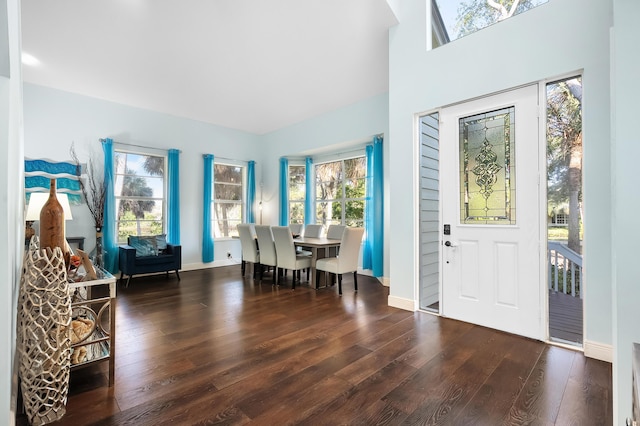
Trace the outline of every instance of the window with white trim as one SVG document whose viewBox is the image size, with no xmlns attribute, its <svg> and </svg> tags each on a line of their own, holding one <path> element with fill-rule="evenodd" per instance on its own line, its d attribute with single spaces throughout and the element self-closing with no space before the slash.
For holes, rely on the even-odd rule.
<svg viewBox="0 0 640 426">
<path fill-rule="evenodd" d="M 364 226 L 364 214 L 366 183 L 366 156 L 316 164 L 315 169 L 316 193 L 316 223 L 327 227 L 332 224 L 340 224 L 350 226 Z"/>
<path fill-rule="evenodd" d="M 492 1 L 486 0 L 426 0 L 430 6 L 430 13 L 431 17 L 430 24 L 427 28 L 429 32 L 426 38 L 431 39 L 431 45 L 427 49 L 434 48 L 473 33 L 518 14 L 523 13 L 549 1 L 547 0 L 496 0 Z"/>
<path fill-rule="evenodd" d="M 238 236 L 237 225 L 243 222 L 245 207 L 245 195 L 246 167 L 237 165 L 220 163 L 215 162 L 214 165 L 214 196 L 212 214 L 214 238 L 231 237 Z"/>
<path fill-rule="evenodd" d="M 154 155 L 137 153 L 115 150 L 114 155 L 115 185 L 114 191 L 116 206 L 116 226 L 119 243 L 126 243 L 128 235 L 138 236 L 164 234 L 164 225 L 166 198 L 166 157 Z"/>
<path fill-rule="evenodd" d="M 304 224 L 305 220 L 305 208 L 306 186 L 306 165 L 288 165 L 288 190 L 289 212 L 289 222 L 296 224 Z"/>
</svg>

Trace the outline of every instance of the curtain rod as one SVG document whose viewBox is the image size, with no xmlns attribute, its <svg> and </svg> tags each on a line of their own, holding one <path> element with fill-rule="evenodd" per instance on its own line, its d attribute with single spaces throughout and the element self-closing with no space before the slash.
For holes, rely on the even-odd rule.
<svg viewBox="0 0 640 426">
<path fill-rule="evenodd" d="M 236 162 L 247 163 L 250 161 L 255 161 L 253 162 L 257 164 L 257 161 L 253 160 L 243 160 L 231 158 L 220 156 L 213 154 L 203 154 L 203 157 L 207 155 L 213 155 L 214 159 L 214 161 L 217 160 L 224 160 Z"/>
<path fill-rule="evenodd" d="M 169 149 L 168 148 L 158 147 L 147 146 L 135 144 L 121 142 L 114 140 L 113 139 L 114 144 L 122 145 L 127 146 L 139 148 L 155 150 L 160 151 L 169 151 Z M 101 143 L 105 141 L 105 139 L 101 138 L 99 140 Z M 181 153 L 182 153 L 182 150 L 177 150 Z"/>
</svg>

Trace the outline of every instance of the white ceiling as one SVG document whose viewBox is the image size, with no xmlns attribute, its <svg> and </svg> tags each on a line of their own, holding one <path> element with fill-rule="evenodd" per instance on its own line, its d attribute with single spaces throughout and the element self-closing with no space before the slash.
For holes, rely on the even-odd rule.
<svg viewBox="0 0 640 426">
<path fill-rule="evenodd" d="M 41 61 L 37 66 L 23 66 L 23 79 L 27 82 L 255 133 L 263 134 L 388 91 L 388 28 L 397 22 L 386 0 L 22 0 L 22 50 Z"/>
</svg>

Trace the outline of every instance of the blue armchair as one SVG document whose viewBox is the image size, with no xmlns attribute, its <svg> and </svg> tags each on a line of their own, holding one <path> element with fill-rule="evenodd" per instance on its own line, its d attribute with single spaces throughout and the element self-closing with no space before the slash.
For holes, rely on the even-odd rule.
<svg viewBox="0 0 640 426">
<path fill-rule="evenodd" d="M 161 272 L 166 272 L 167 276 L 170 271 L 175 271 L 178 280 L 180 280 L 179 271 L 181 268 L 181 246 L 177 245 L 167 244 L 158 250 L 147 246 L 141 245 L 139 239 L 147 243 L 149 239 L 158 237 L 128 237 L 128 245 L 119 245 L 119 268 L 121 272 L 120 281 L 122 282 L 125 275 L 128 275 L 125 287 L 128 287 L 132 275 Z"/>
</svg>

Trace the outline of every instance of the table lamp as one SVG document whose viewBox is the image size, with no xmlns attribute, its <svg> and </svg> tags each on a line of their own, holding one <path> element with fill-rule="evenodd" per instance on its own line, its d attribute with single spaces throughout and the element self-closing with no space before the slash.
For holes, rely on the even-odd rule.
<svg viewBox="0 0 640 426">
<path fill-rule="evenodd" d="M 34 221 L 39 220 L 40 216 L 40 212 L 49 197 L 49 193 L 43 193 L 31 193 L 26 215 L 26 222 L 25 237 L 28 241 L 35 233 L 32 227 Z M 57 193 L 56 196 L 63 208 L 65 220 L 71 220 L 72 218 L 71 210 L 67 194 L 63 193 Z"/>
</svg>

